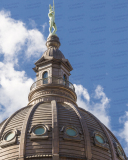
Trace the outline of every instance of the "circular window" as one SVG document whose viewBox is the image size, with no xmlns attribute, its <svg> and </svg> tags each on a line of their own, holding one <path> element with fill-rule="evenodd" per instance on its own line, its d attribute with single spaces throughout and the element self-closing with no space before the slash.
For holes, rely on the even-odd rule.
<svg viewBox="0 0 128 160">
<path fill-rule="evenodd" d="M 8 141 L 12 140 L 15 136 L 15 133 L 14 132 L 10 132 L 5 136 L 5 140 Z"/>
<path fill-rule="evenodd" d="M 76 136 L 77 134 L 77 133 L 76 129 L 72 128 L 68 128 L 66 131 L 66 134 L 70 136 Z"/>
<path fill-rule="evenodd" d="M 96 135 L 95 137 L 98 142 L 103 144 L 104 143 L 104 139 L 99 135 Z"/>
<path fill-rule="evenodd" d="M 34 130 L 34 134 L 39 135 L 41 135 L 45 133 L 45 129 L 43 127 L 39 127 Z"/>
</svg>

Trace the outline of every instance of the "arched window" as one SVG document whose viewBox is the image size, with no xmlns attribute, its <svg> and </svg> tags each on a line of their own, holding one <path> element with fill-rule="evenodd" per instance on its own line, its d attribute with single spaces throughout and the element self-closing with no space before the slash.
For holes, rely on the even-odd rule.
<svg viewBox="0 0 128 160">
<path fill-rule="evenodd" d="M 66 85 L 67 77 L 64 73 L 63 78 L 63 84 Z"/>
<path fill-rule="evenodd" d="M 43 84 L 47 84 L 48 82 L 48 72 L 46 70 L 43 74 Z"/>
<path fill-rule="evenodd" d="M 63 77 L 64 81 L 67 81 L 67 77 L 64 73 Z"/>
</svg>

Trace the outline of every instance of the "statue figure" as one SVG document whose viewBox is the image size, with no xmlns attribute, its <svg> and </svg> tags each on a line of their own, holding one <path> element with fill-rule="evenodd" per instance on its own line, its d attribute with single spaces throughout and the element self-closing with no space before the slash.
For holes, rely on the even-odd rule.
<svg viewBox="0 0 128 160">
<path fill-rule="evenodd" d="M 50 27 L 49 28 L 49 36 L 52 35 L 57 35 L 55 34 L 57 30 L 57 28 L 55 22 L 55 11 L 54 0 L 53 1 L 53 8 L 50 4 L 49 7 L 49 13 L 48 14 Z M 54 29 L 52 33 L 52 27 Z"/>
</svg>

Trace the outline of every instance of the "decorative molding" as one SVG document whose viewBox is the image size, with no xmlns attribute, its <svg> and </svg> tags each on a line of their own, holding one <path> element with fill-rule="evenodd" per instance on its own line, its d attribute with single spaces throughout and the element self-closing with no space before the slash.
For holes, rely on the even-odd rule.
<svg viewBox="0 0 128 160">
<path fill-rule="evenodd" d="M 39 86 L 39 84 L 34 88 L 31 90 L 30 89 L 29 97 L 30 97 L 35 93 L 33 92 L 42 91 L 47 92 L 49 90 L 53 91 L 58 90 L 62 92 L 63 91 L 68 94 L 71 94 L 74 98 L 75 96 L 75 100 L 77 97 L 75 91 L 72 90 L 74 89 L 72 89 L 68 86 L 62 84 L 58 84 L 50 83 L 50 81 L 49 79 L 49 83 L 45 84 L 40 84 Z M 39 80 L 41 80 L 40 78 Z"/>
<path fill-rule="evenodd" d="M 34 92 L 36 93 L 32 95 L 31 98 L 32 99 L 36 97 L 45 95 L 46 97 L 47 93 L 49 95 L 53 95 L 53 94 L 58 96 L 59 95 L 65 96 L 69 98 L 69 97 L 74 100 L 75 100 L 72 95 L 67 92 L 58 90 L 59 91 L 55 90 L 57 91 L 53 90 L 48 90 L 44 91 L 40 90 L 41 91 Z"/>
<path fill-rule="evenodd" d="M 68 93 L 72 94 L 73 98 L 74 96 L 76 100 L 77 98 L 76 94 L 74 90 L 68 86 L 61 84 L 48 83 L 46 84 L 41 84 L 37 86 L 30 90 L 30 93 L 29 93 L 28 97 L 30 100 L 29 96 L 30 98 L 32 94 L 33 96 L 34 92 L 35 92 L 43 90 L 46 91 L 46 89 L 52 89 L 50 90 L 54 89 L 53 90 L 57 89 L 62 91 L 62 90 L 67 92 Z"/>
<path fill-rule="evenodd" d="M 33 104 L 36 104 L 40 102 L 50 102 L 54 100 L 58 102 L 69 102 L 69 103 L 72 103 L 77 106 L 76 103 L 73 100 L 61 96 L 59 97 L 59 95 L 56 96 L 56 95 L 47 95 L 47 97 L 38 97 L 38 98 L 36 98 L 30 101 L 28 104 L 28 105 L 33 105 Z M 61 98 L 60 98 L 61 97 Z"/>
<path fill-rule="evenodd" d="M 93 131 L 91 134 L 91 138 L 92 136 L 94 140 L 94 143 L 95 145 L 104 149 L 109 150 L 109 145 L 108 145 L 106 137 L 101 133 L 97 131 Z M 104 142 L 103 144 L 98 142 L 96 138 L 97 135 L 101 136 L 103 138 Z"/>
<path fill-rule="evenodd" d="M 38 154 L 40 155 L 34 155 L 24 157 L 27 159 L 35 158 L 44 157 L 52 157 L 52 155 L 42 155 Z"/>
<path fill-rule="evenodd" d="M 66 158 L 70 158 L 73 159 L 74 157 L 75 160 L 78 159 L 83 160 L 81 159 L 85 160 L 89 160 L 85 158 L 87 157 L 81 157 L 74 155 L 61 154 L 60 153 L 60 157 Z M 92 160 L 93 160 L 93 159 L 92 158 Z"/>
<path fill-rule="evenodd" d="M 53 160 L 59 160 L 59 133 L 58 118 L 58 111 L 57 104 L 55 100 L 53 100 L 52 102 L 51 100 L 52 112 L 52 150 Z"/>
</svg>

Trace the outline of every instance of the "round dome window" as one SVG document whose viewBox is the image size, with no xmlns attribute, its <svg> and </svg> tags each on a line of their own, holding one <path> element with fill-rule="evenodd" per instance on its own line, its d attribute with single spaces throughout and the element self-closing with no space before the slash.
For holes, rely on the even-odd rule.
<svg viewBox="0 0 128 160">
<path fill-rule="evenodd" d="M 117 147 L 119 154 L 123 156 L 123 154 L 122 150 L 120 146 L 117 146 Z"/>
<path fill-rule="evenodd" d="M 10 132 L 5 136 L 5 140 L 8 141 L 12 140 L 15 136 L 15 133 L 14 132 Z"/>
<path fill-rule="evenodd" d="M 45 129 L 42 127 L 37 127 L 39 128 L 35 128 L 34 133 L 34 134 L 38 135 L 41 135 L 45 133 Z"/>
<path fill-rule="evenodd" d="M 102 144 L 104 143 L 104 141 L 103 137 L 99 136 L 101 135 L 96 135 L 95 137 L 98 142 Z"/>
<path fill-rule="evenodd" d="M 76 129 L 72 128 L 67 128 L 66 130 L 66 134 L 70 136 L 76 136 L 77 134 L 77 133 Z"/>
</svg>

